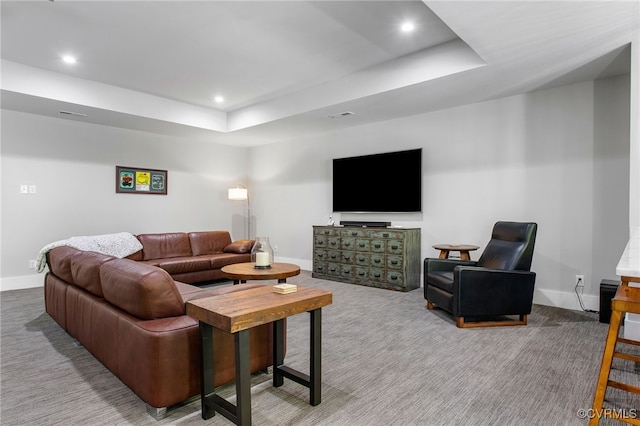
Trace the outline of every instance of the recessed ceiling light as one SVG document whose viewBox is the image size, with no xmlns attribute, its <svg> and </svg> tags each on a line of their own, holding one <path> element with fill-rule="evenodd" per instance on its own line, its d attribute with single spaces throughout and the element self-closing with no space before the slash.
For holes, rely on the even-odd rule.
<svg viewBox="0 0 640 426">
<path fill-rule="evenodd" d="M 77 63 L 77 59 L 74 56 L 70 55 L 65 55 L 61 57 L 63 61 L 64 62 L 68 64 L 73 64 Z"/>
<path fill-rule="evenodd" d="M 411 32 L 415 29 L 415 25 L 411 22 L 407 21 L 408 22 L 404 22 L 401 26 L 401 31 L 406 33 L 407 32 Z"/>
<path fill-rule="evenodd" d="M 77 117 L 85 117 L 88 115 L 86 114 L 63 110 L 59 110 L 58 113 L 62 115 L 65 115 Z"/>
<path fill-rule="evenodd" d="M 350 111 L 345 111 L 340 113 L 329 115 L 328 117 L 333 119 L 338 118 L 354 115 L 354 113 Z"/>
<path fill-rule="evenodd" d="M 224 101 L 224 97 L 218 95 L 214 97 L 214 102 L 219 103 L 223 103 Z"/>
</svg>

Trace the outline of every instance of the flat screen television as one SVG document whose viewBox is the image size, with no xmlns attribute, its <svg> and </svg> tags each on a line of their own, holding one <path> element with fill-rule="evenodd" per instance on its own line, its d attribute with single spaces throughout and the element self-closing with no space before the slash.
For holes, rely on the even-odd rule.
<svg viewBox="0 0 640 426">
<path fill-rule="evenodd" d="M 352 157 L 333 159 L 333 212 L 372 212 L 399 213 L 422 212 L 422 149 L 410 150 Z"/>
</svg>

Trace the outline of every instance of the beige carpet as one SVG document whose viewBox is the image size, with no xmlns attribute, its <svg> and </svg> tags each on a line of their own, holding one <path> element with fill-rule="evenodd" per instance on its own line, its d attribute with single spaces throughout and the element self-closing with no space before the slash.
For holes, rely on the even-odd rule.
<svg viewBox="0 0 640 426">
<path fill-rule="evenodd" d="M 308 405 L 308 389 L 286 379 L 283 388 L 272 388 L 267 374 L 255 376 L 252 392 L 252 416 L 254 425 L 583 425 L 587 422 L 577 412 L 590 408 L 608 325 L 598 322 L 597 315 L 535 305 L 527 326 L 460 330 L 443 311 L 427 311 L 421 289 L 405 293 L 314 279 L 306 271 L 288 282 L 332 291 L 334 303 L 323 310 L 323 348 L 322 403 L 316 407 Z M 145 412 L 145 404 L 44 313 L 43 289 L 1 292 L 0 386 L 1 390 L 0 424 L 5 425 L 200 425 L 231 425 L 228 420 L 219 415 L 206 422 L 200 418 L 200 404 L 197 400 L 170 411 L 166 419 L 157 422 Z M 286 364 L 308 372 L 308 341 L 309 315 L 303 314 L 289 319 Z M 616 372 L 632 384 L 640 387 L 640 376 L 634 363 L 615 362 Z M 630 409 L 640 408 L 640 399 L 621 392 L 609 392 L 607 398 Z M 227 395 L 233 395 L 233 386 L 223 389 Z M 619 424 L 608 420 L 600 424 Z"/>
</svg>

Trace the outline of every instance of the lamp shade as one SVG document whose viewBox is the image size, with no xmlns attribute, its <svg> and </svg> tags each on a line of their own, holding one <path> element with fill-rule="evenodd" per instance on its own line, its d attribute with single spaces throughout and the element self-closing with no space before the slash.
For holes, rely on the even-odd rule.
<svg viewBox="0 0 640 426">
<path fill-rule="evenodd" d="M 247 200 L 248 198 L 248 192 L 247 188 L 235 187 L 237 188 L 229 188 L 228 191 L 228 199 L 231 200 Z"/>
</svg>

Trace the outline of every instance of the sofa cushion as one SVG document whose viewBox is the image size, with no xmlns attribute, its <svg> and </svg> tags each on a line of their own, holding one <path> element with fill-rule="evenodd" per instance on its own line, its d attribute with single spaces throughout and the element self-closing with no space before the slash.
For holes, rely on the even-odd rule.
<svg viewBox="0 0 640 426">
<path fill-rule="evenodd" d="M 215 269 L 219 269 L 227 265 L 246 262 L 250 262 L 251 258 L 249 254 L 222 253 L 214 256 L 210 256 L 211 268 Z"/>
<path fill-rule="evenodd" d="M 171 276 L 165 271 L 159 268 L 126 259 L 115 259 L 103 264 L 100 269 L 100 276 L 105 300 L 134 316 L 143 319 L 154 319 L 181 315 L 185 314 L 185 307 L 179 292 Z"/>
<path fill-rule="evenodd" d="M 176 257 L 167 259 L 159 260 L 157 266 L 168 272 L 170 274 L 176 274 L 190 272 L 201 271 L 211 269 L 211 262 L 208 257 Z"/>
<path fill-rule="evenodd" d="M 56 276 L 66 282 L 73 283 L 73 279 L 71 271 L 71 258 L 78 250 L 69 246 L 61 246 L 51 249 L 47 254 L 47 261 L 50 271 Z"/>
<path fill-rule="evenodd" d="M 73 278 L 73 282 L 77 286 L 82 288 L 99 297 L 103 297 L 100 275 L 100 269 L 101 265 L 116 258 L 112 256 L 94 252 L 79 250 L 70 257 L 71 274 Z"/>
<path fill-rule="evenodd" d="M 127 259 L 138 261 L 142 261 L 143 259 L 143 250 L 141 249 L 135 253 L 125 257 Z"/>
<path fill-rule="evenodd" d="M 178 281 L 174 281 L 176 287 L 182 298 L 183 302 L 187 302 L 189 300 L 205 297 L 210 297 L 211 295 L 208 290 L 195 286 Z"/>
<path fill-rule="evenodd" d="M 234 285 L 205 289 L 187 284 L 177 281 L 175 281 L 176 286 L 181 295 L 184 302 L 191 300 L 193 300 L 210 297 L 222 294 L 226 294 L 262 286 L 262 284 L 248 284 Z"/>
<path fill-rule="evenodd" d="M 143 244 L 143 260 L 159 259 L 188 256 L 192 255 L 189 237 L 186 233 L 164 233 L 160 234 L 143 234 L 137 235 L 138 240 Z"/>
<path fill-rule="evenodd" d="M 241 254 L 250 253 L 255 241 L 253 240 L 248 240 L 240 240 L 233 242 L 225 247 L 223 250 L 226 253 L 234 253 Z"/>
<path fill-rule="evenodd" d="M 192 253 L 194 256 L 211 254 L 222 253 L 224 248 L 232 242 L 228 231 L 205 231 L 203 232 L 191 232 L 187 235 L 190 241 Z"/>
</svg>

